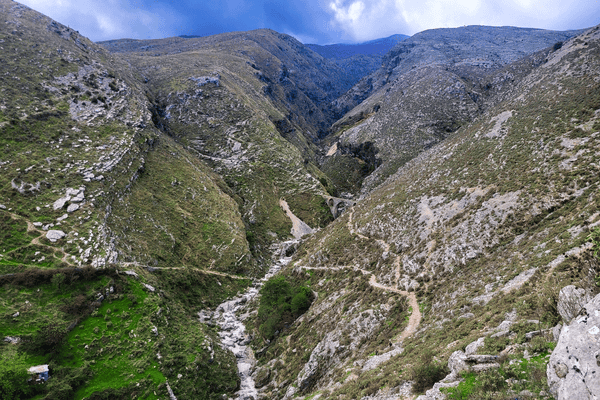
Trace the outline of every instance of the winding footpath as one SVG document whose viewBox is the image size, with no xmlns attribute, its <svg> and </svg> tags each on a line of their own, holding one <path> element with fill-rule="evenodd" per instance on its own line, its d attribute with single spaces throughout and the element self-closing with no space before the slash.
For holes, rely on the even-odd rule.
<svg viewBox="0 0 600 400">
<path fill-rule="evenodd" d="M 205 274 L 214 275 L 233 279 L 244 280 L 250 280 L 251 278 L 246 277 L 242 276 L 234 275 L 207 269 L 196 268 L 180 267 L 151 267 L 155 270 L 177 270 L 196 271 Z M 138 262 L 120 262 L 119 265 L 125 267 L 135 266 L 143 268 L 147 268 L 147 266 Z"/>
<path fill-rule="evenodd" d="M 230 349 L 237 358 L 238 374 L 241 380 L 240 388 L 236 395 L 236 400 L 252 400 L 257 398 L 258 394 L 252 374 L 256 361 L 252 350 L 249 345 L 251 339 L 245 329 L 244 320 L 248 317 L 246 305 L 258 295 L 260 289 L 264 282 L 276 274 L 291 261 L 291 257 L 285 257 L 286 249 L 290 246 L 297 245 L 299 241 L 295 239 L 280 244 L 279 259 L 273 263 L 268 272 L 262 279 L 257 281 L 242 294 L 224 302 L 213 311 L 203 310 L 198 314 L 200 322 L 218 325 L 222 348 Z M 340 266 L 336 267 L 302 267 L 311 270 L 332 270 L 352 269 L 360 272 L 364 275 L 371 275 L 369 283 L 372 287 L 406 296 L 412 309 L 407 326 L 400 335 L 393 340 L 397 344 L 401 344 L 403 340 L 414 334 L 420 324 L 422 317 L 415 294 L 378 283 L 375 276 L 372 272 L 356 266 Z M 300 232 L 308 233 L 302 224 L 307 225 L 297 218 L 289 209 L 286 202 L 282 199 L 280 204 L 294 225 L 292 233 L 295 237 Z M 390 245 L 383 240 L 370 238 L 355 231 L 353 227 L 353 209 L 349 210 L 348 230 L 363 240 L 375 240 L 386 252 L 390 252 Z M 397 287 L 400 276 L 400 256 L 396 255 L 394 262 Z M 239 279 L 243 278 L 212 271 L 203 270 L 202 272 Z"/>
<path fill-rule="evenodd" d="M 63 253 L 61 261 L 67 264 L 72 267 L 74 265 L 66 259 L 70 255 L 62 247 L 58 248 L 53 246 L 49 246 L 40 242 L 40 239 L 46 236 L 46 232 L 35 227 L 31 221 L 17 214 L 8 211 L 4 211 L 9 214 L 13 220 L 22 221 L 26 222 L 27 226 L 27 233 L 34 232 L 39 233 L 39 236 L 34 237 L 28 244 L 15 248 L 8 252 L 8 253 L 31 245 L 35 245 L 45 247 L 54 251 L 58 250 Z M 40 267 L 37 265 L 29 265 L 35 267 Z"/>
<path fill-rule="evenodd" d="M 393 265 L 395 266 L 396 287 L 391 287 L 383 285 L 377 282 L 375 275 L 371 275 L 369 282 L 371 286 L 379 289 L 399 294 L 408 298 L 409 305 L 412 310 L 407 326 L 404 330 L 393 342 L 400 344 L 403 340 L 414 334 L 420 324 L 422 317 L 417 300 L 416 296 L 413 292 L 403 291 L 398 288 L 398 283 L 400 279 L 401 265 L 400 256 L 396 255 Z M 355 234 L 360 238 L 366 240 L 375 240 L 382 248 L 383 246 L 385 252 L 390 252 L 391 246 L 386 242 L 380 239 L 373 239 L 361 234 L 354 229 L 353 224 L 353 214 L 354 210 L 353 208 L 349 210 L 349 214 L 347 226 L 351 234 Z M 371 273 L 372 272 L 361 270 L 365 272 Z"/>
</svg>

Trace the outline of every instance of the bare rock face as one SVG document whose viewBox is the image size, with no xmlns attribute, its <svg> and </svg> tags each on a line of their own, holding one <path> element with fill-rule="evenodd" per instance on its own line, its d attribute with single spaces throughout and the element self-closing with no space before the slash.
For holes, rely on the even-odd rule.
<svg viewBox="0 0 600 400">
<path fill-rule="evenodd" d="M 569 285 L 561 289 L 559 296 L 557 307 L 559 313 L 565 322 L 568 323 L 571 321 L 577 316 L 584 306 L 590 299 L 586 294 L 584 289 L 578 288 L 573 285 Z"/>
<path fill-rule="evenodd" d="M 558 343 L 550 358 L 547 368 L 548 384 L 552 395 L 557 399 L 595 399 L 600 398 L 600 295 L 597 295 L 593 300 L 587 303 L 577 317 L 567 326 L 563 327 Z"/>
<path fill-rule="evenodd" d="M 448 361 L 448 366 L 450 370 L 452 375 L 458 378 L 461 371 L 465 371 L 469 369 L 469 365 L 467 362 L 467 356 L 463 351 L 458 350 L 458 351 L 453 352 Z"/>
<path fill-rule="evenodd" d="M 339 341 L 334 339 L 336 335 L 327 335 L 325 339 L 320 342 L 311 354 L 309 361 L 305 365 L 298 377 L 298 387 L 302 390 L 311 386 L 318 377 L 318 373 L 324 361 L 331 359 L 339 346 Z"/>
</svg>

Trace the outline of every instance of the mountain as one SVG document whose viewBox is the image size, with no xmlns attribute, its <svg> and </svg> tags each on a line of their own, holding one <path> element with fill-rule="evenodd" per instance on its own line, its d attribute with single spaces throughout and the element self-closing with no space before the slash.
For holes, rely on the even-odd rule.
<svg viewBox="0 0 600 400">
<path fill-rule="evenodd" d="M 376 71 L 381 65 L 384 56 L 398 43 L 409 37 L 405 35 L 397 34 L 389 37 L 356 44 L 336 44 L 326 45 L 306 44 L 307 47 L 324 57 L 331 60 L 339 66 L 351 80 L 358 82 L 362 78 Z M 343 114 L 338 111 L 335 115 L 340 118 Z"/>
<path fill-rule="evenodd" d="M 408 38 L 409 36 L 400 34 L 396 34 L 388 37 L 355 44 L 334 44 L 326 45 L 308 44 L 305 46 L 316 52 L 325 58 L 337 60 L 345 59 L 360 55 L 371 56 L 375 56 L 377 55 L 382 57 L 387 53 L 398 43 Z"/>
<path fill-rule="evenodd" d="M 208 37 L 92 42 L 73 30 L 11 0 L 0 0 L 0 257 L 0 392 L 7 398 L 83 399 L 120 398 L 160 399 L 285 398 L 379 399 L 408 398 L 431 389 L 426 399 L 442 396 L 435 390 L 448 385 L 450 398 L 498 398 L 529 395 L 560 398 L 561 382 L 583 376 L 566 361 L 564 340 L 576 329 L 558 329 L 559 321 L 567 325 L 598 290 L 598 138 L 600 127 L 600 28 L 579 32 L 554 32 L 514 28 L 471 27 L 427 31 L 397 43 L 382 59 L 382 67 L 366 77 L 349 74 L 340 60 L 327 59 L 289 36 L 269 30 L 230 33 Z M 51 378 L 43 384 L 27 385 L 28 367 L 48 364 Z M 581 358 L 579 371 L 597 368 Z"/>
<path fill-rule="evenodd" d="M 549 355 L 551 337 L 533 339 L 525 333 L 554 327 L 562 319 L 557 311 L 558 289 L 573 284 L 597 295 L 594 277 L 600 276 L 600 264 L 592 257 L 588 235 L 599 227 L 597 161 L 600 148 L 600 26 L 564 42 L 559 49 L 542 53 L 542 61 L 509 87 L 504 98 L 437 144 L 409 161 L 341 217 L 303 243 L 284 274 L 312 286 L 319 295 L 309 309 L 260 356 L 257 377 L 267 369 L 271 374 L 260 389 L 267 398 L 309 397 L 378 399 L 409 398 L 410 390 L 420 393 L 455 370 L 441 387 L 457 387 L 454 398 L 484 398 L 494 391 L 499 399 L 527 390 L 535 398 L 548 398 L 545 355 Z M 469 372 L 462 383 L 456 371 L 469 368 L 469 364 L 483 364 L 471 371 L 486 371 L 479 379 L 477 372 Z M 440 398 L 439 390 L 420 399 Z M 511 381 L 515 375 L 524 381 Z"/>
<path fill-rule="evenodd" d="M 581 31 L 557 32 L 519 28 L 470 26 L 459 28 L 424 31 L 396 45 L 385 57 L 381 68 L 363 79 L 335 102 L 335 107 L 343 112 L 349 110 L 330 130 L 338 139 L 338 149 L 351 149 L 369 146 L 380 161 L 369 169 L 378 168 L 366 183 L 362 193 L 367 193 L 390 174 L 421 151 L 442 140 L 461 126 L 471 121 L 500 99 L 504 90 L 513 85 L 527 72 L 545 59 L 546 55 L 539 52 L 575 35 Z M 338 160 L 334 158 L 327 161 L 326 170 L 336 171 L 338 163 L 345 167 L 350 161 L 346 159 Z M 354 191 L 363 183 L 359 180 L 346 185 L 348 191 Z M 522 63 L 510 64 L 520 59 Z"/>
</svg>

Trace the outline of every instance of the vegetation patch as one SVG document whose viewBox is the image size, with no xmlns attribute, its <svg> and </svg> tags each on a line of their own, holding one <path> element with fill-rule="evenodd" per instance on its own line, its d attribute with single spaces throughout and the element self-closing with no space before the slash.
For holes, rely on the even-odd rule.
<svg viewBox="0 0 600 400">
<path fill-rule="evenodd" d="M 261 295 L 257 321 L 259 331 L 264 339 L 272 340 L 276 334 L 287 328 L 301 315 L 308 310 L 313 299 L 312 291 L 308 287 L 302 286 L 294 286 L 288 282 L 284 276 L 279 275 L 268 280 L 263 286 L 260 291 Z"/>
</svg>

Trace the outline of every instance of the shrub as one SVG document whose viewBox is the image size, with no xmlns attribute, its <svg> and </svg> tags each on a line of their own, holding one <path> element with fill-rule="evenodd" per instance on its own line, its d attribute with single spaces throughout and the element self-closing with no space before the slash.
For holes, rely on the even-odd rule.
<svg viewBox="0 0 600 400">
<path fill-rule="evenodd" d="M 503 376 L 496 370 L 492 369 L 492 370 L 482 372 L 479 376 L 478 379 L 481 386 L 481 390 L 484 392 L 497 392 L 505 388 L 507 384 Z"/>
<path fill-rule="evenodd" d="M 88 313 L 90 308 L 90 302 L 84 294 L 80 294 L 75 297 L 76 298 L 65 300 L 65 304 L 61 308 L 62 311 L 72 315 L 77 316 L 83 315 Z"/>
<path fill-rule="evenodd" d="M 446 365 L 442 363 L 433 360 L 433 353 L 430 351 L 426 351 L 421 357 L 420 362 L 411 369 L 411 379 L 414 381 L 413 386 L 413 390 L 417 393 L 421 393 L 432 387 L 437 382 L 444 378 L 450 371 Z"/>
<path fill-rule="evenodd" d="M 300 315 L 307 311 L 310 306 L 311 302 L 310 298 L 312 295 L 311 290 L 305 287 L 300 287 L 298 291 L 291 301 L 291 309 L 292 313 L 296 315 Z"/>
<path fill-rule="evenodd" d="M 530 346 L 532 351 L 534 352 L 543 353 L 552 348 L 552 344 L 546 341 L 546 339 L 542 336 L 535 336 L 531 341 Z"/>
<path fill-rule="evenodd" d="M 26 395 L 32 390 L 27 384 L 28 375 L 27 368 L 29 367 L 26 362 L 25 357 L 17 353 L 13 346 L 8 346 L 0 356 L 0 400 L 10 400 L 30 397 Z"/>
<path fill-rule="evenodd" d="M 508 345 L 510 341 L 507 337 L 501 337 L 493 338 L 489 336 L 485 338 L 484 345 L 479 352 L 481 354 L 496 354 L 500 352 L 505 349 Z"/>
<path fill-rule="evenodd" d="M 295 288 L 288 282 L 284 276 L 278 276 L 270 279 L 263 286 L 260 291 L 261 296 L 257 322 L 259 331 L 264 338 L 270 340 L 280 331 L 288 326 L 299 316 L 308 310 L 312 301 L 312 293 L 309 288 L 302 286 Z"/>
<path fill-rule="evenodd" d="M 63 285 L 65 281 L 65 275 L 61 273 L 56 273 L 56 274 L 52 276 L 51 281 L 53 286 L 58 290 L 60 290 Z"/>
<path fill-rule="evenodd" d="M 63 342 L 67 333 L 67 328 L 54 322 L 43 327 L 33 336 L 28 344 L 31 351 L 48 353 L 57 350 Z"/>
</svg>

